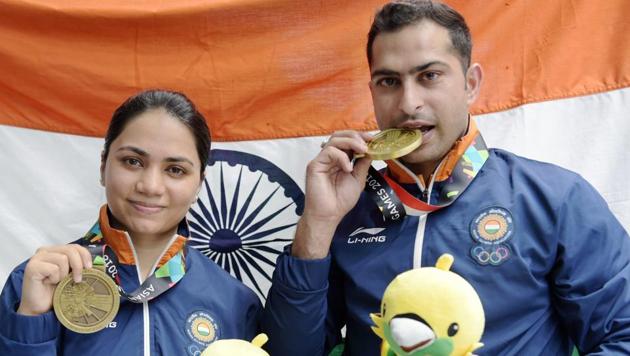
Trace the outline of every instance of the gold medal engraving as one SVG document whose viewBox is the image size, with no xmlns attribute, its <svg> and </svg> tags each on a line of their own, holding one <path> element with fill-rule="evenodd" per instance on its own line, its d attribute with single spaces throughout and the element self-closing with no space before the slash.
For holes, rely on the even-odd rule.
<svg viewBox="0 0 630 356">
<path fill-rule="evenodd" d="M 65 277 L 56 287 L 53 298 L 53 307 L 58 320 L 68 329 L 78 333 L 93 333 L 106 327 L 114 318 L 118 311 L 120 300 L 118 288 L 112 279 L 105 272 L 92 268 L 83 270 L 81 283 L 74 283 L 71 274 Z"/>
<path fill-rule="evenodd" d="M 420 130 L 400 129 L 387 129 L 376 134 L 368 144 L 367 156 L 374 160 L 386 160 L 398 158 L 410 153 L 420 146 L 422 142 L 422 135 Z"/>
</svg>

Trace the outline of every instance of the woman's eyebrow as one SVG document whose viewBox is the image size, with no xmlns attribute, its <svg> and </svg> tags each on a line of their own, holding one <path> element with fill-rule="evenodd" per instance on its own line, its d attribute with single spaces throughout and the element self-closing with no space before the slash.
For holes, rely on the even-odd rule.
<svg viewBox="0 0 630 356">
<path fill-rule="evenodd" d="M 137 147 L 133 146 L 123 146 L 119 148 L 118 147 L 117 151 L 129 150 L 141 156 L 149 156 L 149 153 Z"/>
<path fill-rule="evenodd" d="M 150 155 L 149 153 L 142 149 L 134 146 L 123 146 L 119 148 L 118 147 L 117 151 L 121 151 L 128 150 L 133 152 L 141 156 L 145 157 L 149 157 Z M 194 163 L 189 159 L 183 156 L 174 156 L 172 157 L 168 157 L 164 159 L 165 162 L 174 163 L 188 162 L 191 166 L 194 166 Z"/>
<path fill-rule="evenodd" d="M 194 163 L 189 159 L 185 157 L 179 156 L 175 156 L 177 157 L 169 157 L 163 160 L 166 162 L 173 163 L 175 163 L 186 162 L 193 166 L 194 166 Z"/>
</svg>

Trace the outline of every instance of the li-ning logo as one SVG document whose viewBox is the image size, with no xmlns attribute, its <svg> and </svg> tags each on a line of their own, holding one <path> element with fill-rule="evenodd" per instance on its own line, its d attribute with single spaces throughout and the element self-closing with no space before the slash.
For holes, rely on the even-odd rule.
<svg viewBox="0 0 630 356">
<path fill-rule="evenodd" d="M 353 232 L 349 235 L 347 243 L 350 244 L 354 244 L 358 243 L 360 244 L 377 242 L 380 243 L 385 242 L 387 237 L 385 235 L 381 235 L 375 236 L 385 230 L 385 228 L 366 228 L 360 227 Z M 358 237 L 356 236 L 362 234 L 367 234 L 373 236 Z"/>
</svg>

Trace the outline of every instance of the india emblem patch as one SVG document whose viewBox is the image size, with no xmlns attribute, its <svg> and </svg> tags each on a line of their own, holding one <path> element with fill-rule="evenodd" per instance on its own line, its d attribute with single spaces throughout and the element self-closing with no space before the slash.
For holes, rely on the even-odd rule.
<svg viewBox="0 0 630 356">
<path fill-rule="evenodd" d="M 204 346 L 208 345 L 217 339 L 220 335 L 218 326 L 214 318 L 207 313 L 202 311 L 195 311 L 188 316 L 186 323 L 186 331 L 189 337 L 194 341 Z"/>
<path fill-rule="evenodd" d="M 511 239 L 514 231 L 514 222 L 511 214 L 507 209 L 500 207 L 490 207 L 484 209 L 474 217 L 470 224 L 470 232 L 475 243 L 471 249 L 471 255 L 474 260 L 482 265 L 491 265 L 498 266 L 507 260 L 512 254 L 511 249 L 507 241 Z"/>
</svg>

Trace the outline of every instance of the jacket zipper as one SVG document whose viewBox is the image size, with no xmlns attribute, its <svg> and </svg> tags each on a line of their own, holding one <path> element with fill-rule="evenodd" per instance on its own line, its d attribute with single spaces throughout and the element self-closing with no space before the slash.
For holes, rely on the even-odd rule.
<svg viewBox="0 0 630 356">
<path fill-rule="evenodd" d="M 421 198 L 423 201 L 428 203 L 428 199 L 427 199 L 429 195 L 428 193 L 429 189 L 430 188 L 425 188 L 427 189 L 422 190 L 422 198 Z"/>
<path fill-rule="evenodd" d="M 418 268 L 422 267 L 422 254 L 425 231 L 426 225 L 428 218 L 429 213 L 428 212 L 419 216 L 418 226 L 416 233 L 416 239 L 414 245 L 413 268 Z M 429 199 L 430 198 L 433 186 L 435 174 L 439 169 L 443 163 L 441 163 L 436 168 L 434 173 L 429 184 L 426 188 L 422 190 L 422 200 L 429 204 L 430 204 Z"/>
<path fill-rule="evenodd" d="M 142 302 L 143 312 L 143 344 L 144 356 L 151 356 L 150 330 L 150 318 L 148 301 Z M 139 260 L 137 255 L 132 241 L 128 233 L 125 233 L 130 247 L 132 251 L 137 272 L 138 278 L 140 285 L 143 283 L 139 264 Z M 163 256 L 167 251 L 177 237 L 177 233 L 171 239 L 155 262 L 148 275 L 152 275 L 157 267 L 157 265 Z"/>
</svg>

